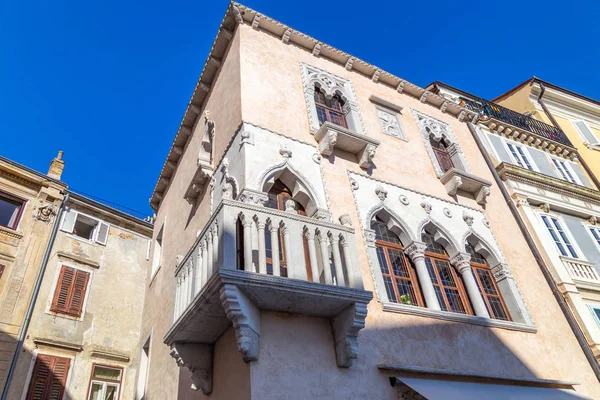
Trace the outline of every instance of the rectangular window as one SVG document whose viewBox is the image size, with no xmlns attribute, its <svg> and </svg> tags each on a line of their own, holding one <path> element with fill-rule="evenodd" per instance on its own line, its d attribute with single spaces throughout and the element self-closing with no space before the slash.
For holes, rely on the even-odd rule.
<svg viewBox="0 0 600 400">
<path fill-rule="evenodd" d="M 77 212 L 73 210 L 69 210 L 65 215 L 62 222 L 61 230 L 75 235 L 82 238 L 104 245 L 106 245 L 109 231 L 109 225 L 96 219 Z"/>
<path fill-rule="evenodd" d="M 36 359 L 34 368 L 28 391 L 27 400 L 35 400 L 62 399 L 64 392 L 70 365 L 70 359 L 66 358 L 39 354 Z"/>
<path fill-rule="evenodd" d="M 90 382 L 88 400 L 118 400 L 123 371 L 122 368 L 102 365 L 94 364 L 92 368 L 92 372 Z"/>
<path fill-rule="evenodd" d="M 156 240 L 155 238 L 153 257 L 152 264 L 151 277 L 152 278 L 160 267 L 162 252 L 163 239 L 164 223 L 157 235 Z"/>
<path fill-rule="evenodd" d="M 507 146 L 514 160 L 517 164 L 519 166 L 530 170 L 534 170 L 533 166 L 529 159 L 528 154 L 522 146 L 515 143 L 508 143 L 507 141 Z"/>
<path fill-rule="evenodd" d="M 578 131 L 581 137 L 583 138 L 584 142 L 591 144 L 597 144 L 598 140 L 590 127 L 583 121 L 573 121 L 573 123 Z"/>
<path fill-rule="evenodd" d="M 150 347 L 151 337 L 149 337 L 143 346 L 140 359 L 139 373 L 137 386 L 136 391 L 135 400 L 141 400 L 145 398 L 146 385 L 147 381 L 147 377 L 149 365 L 150 351 Z"/>
<path fill-rule="evenodd" d="M 576 179 L 574 178 L 574 174 L 572 174 L 567 163 L 563 160 L 555 158 L 551 158 L 552 162 L 560 176 L 562 177 L 562 179 L 572 183 L 578 183 Z"/>
<path fill-rule="evenodd" d="M 90 273 L 84 271 L 66 266 L 62 266 L 51 306 L 50 311 L 69 315 L 77 317 L 81 316 Z"/>
<path fill-rule="evenodd" d="M 571 243 L 567 235 L 564 230 L 563 230 L 559 221 L 557 218 L 545 215 L 540 216 L 557 247 L 561 255 L 569 257 L 578 258 L 578 255 L 574 247 Z"/>
<path fill-rule="evenodd" d="M 17 229 L 25 204 L 25 201 L 9 195 L 4 193 L 0 193 L 0 225 L 12 229 Z"/>
</svg>

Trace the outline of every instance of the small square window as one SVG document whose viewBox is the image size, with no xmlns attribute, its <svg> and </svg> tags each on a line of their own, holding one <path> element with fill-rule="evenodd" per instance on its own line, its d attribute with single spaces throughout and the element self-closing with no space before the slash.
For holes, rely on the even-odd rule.
<svg viewBox="0 0 600 400">
<path fill-rule="evenodd" d="M 17 229 L 23 210 L 25 203 L 25 201 L 12 196 L 6 194 L 0 193 L 0 225 L 12 229 Z"/>
<path fill-rule="evenodd" d="M 88 400 L 119 400 L 119 392 L 121 381 L 122 370 L 121 368 L 98 365 L 94 365 L 93 367 L 88 398 Z"/>
</svg>

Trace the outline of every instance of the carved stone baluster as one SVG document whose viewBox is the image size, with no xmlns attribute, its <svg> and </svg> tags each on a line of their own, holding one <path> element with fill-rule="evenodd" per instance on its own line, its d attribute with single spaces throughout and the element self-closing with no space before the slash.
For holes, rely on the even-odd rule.
<svg viewBox="0 0 600 400">
<path fill-rule="evenodd" d="M 175 305 L 174 310 L 175 308 L 174 317 L 174 321 L 177 320 L 180 315 L 180 310 L 181 294 L 181 290 L 180 286 L 181 282 L 180 276 L 181 272 L 177 275 L 176 280 L 175 303 Z"/>
<path fill-rule="evenodd" d="M 265 235 L 265 223 L 258 220 L 256 221 L 258 236 L 258 265 L 260 274 L 267 274 L 266 263 L 266 258 Z"/>
<path fill-rule="evenodd" d="M 218 228 L 216 225 L 212 228 L 213 248 L 213 258 L 211 266 L 211 270 L 209 272 L 209 276 L 213 276 L 212 275 L 216 269 L 217 264 L 218 265 L 219 243 Z"/>
<path fill-rule="evenodd" d="M 338 237 L 334 234 L 330 234 L 330 238 L 333 256 L 335 272 L 336 276 L 336 282 L 338 286 L 345 286 L 345 281 L 339 246 L 339 241 Z"/>
<path fill-rule="evenodd" d="M 330 285 L 334 283 L 333 282 L 330 265 L 329 258 L 328 243 L 328 239 L 326 235 L 320 232 L 318 234 L 318 239 L 321 251 L 321 255 L 323 266 L 325 279 L 325 283 Z"/>
<path fill-rule="evenodd" d="M 208 277 L 208 266 L 207 247 L 206 238 L 203 238 L 200 243 L 201 249 L 201 258 L 202 262 L 201 267 L 202 286 L 206 285 L 206 284 Z"/>
<path fill-rule="evenodd" d="M 244 254 L 244 270 L 249 272 L 253 272 L 252 259 L 252 220 L 249 218 L 243 218 L 242 221 L 243 226 L 244 250 L 243 248 Z"/>
<path fill-rule="evenodd" d="M 309 256 L 312 278 L 313 282 L 320 282 L 320 279 L 318 265 L 316 250 L 315 241 L 315 234 L 310 228 L 305 228 L 304 233 L 307 239 L 308 244 Z"/>
<path fill-rule="evenodd" d="M 271 253 L 273 276 L 280 276 L 280 271 L 279 248 L 279 237 L 277 224 L 272 221 L 270 221 L 269 227 L 270 231 L 271 241 Z"/>
<path fill-rule="evenodd" d="M 200 243 L 197 247 L 196 251 L 197 251 L 196 257 L 195 268 L 195 278 L 196 282 L 195 283 L 196 291 L 199 292 L 202 288 L 203 281 L 202 280 L 202 256 L 201 245 Z"/>
<path fill-rule="evenodd" d="M 283 235 L 284 249 L 287 268 L 288 277 L 294 277 L 295 270 L 298 264 L 294 259 L 292 253 L 292 244 L 290 240 L 290 233 L 291 227 L 288 226 L 282 223 L 281 227 Z"/>
<path fill-rule="evenodd" d="M 213 267 L 213 254 L 214 256 L 213 240 L 212 233 L 209 228 L 206 233 L 207 243 L 207 270 L 206 274 L 207 276 L 207 280 L 211 278 Z"/>
<path fill-rule="evenodd" d="M 354 268 L 352 262 L 352 256 L 350 251 L 349 242 L 347 237 L 343 237 L 343 240 L 341 240 L 342 250 L 348 278 L 349 282 L 348 283 L 348 287 L 353 288 L 357 288 L 357 284 L 356 279 Z"/>
</svg>

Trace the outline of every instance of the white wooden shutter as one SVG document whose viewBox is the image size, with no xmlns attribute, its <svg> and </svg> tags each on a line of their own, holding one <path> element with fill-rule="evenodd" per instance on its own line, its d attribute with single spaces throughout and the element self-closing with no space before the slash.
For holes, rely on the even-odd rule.
<svg viewBox="0 0 600 400">
<path fill-rule="evenodd" d="M 66 231 L 64 232 L 72 233 L 73 231 L 77 216 L 77 212 L 76 212 L 72 210 L 68 210 L 65 214 L 63 220 L 61 228 L 61 230 Z"/>
<path fill-rule="evenodd" d="M 598 141 L 594 134 L 584 121 L 573 121 L 574 125 L 576 126 L 579 131 L 581 135 L 587 143 L 594 144 L 598 143 Z"/>
<path fill-rule="evenodd" d="M 99 223 L 96 229 L 97 229 L 96 242 L 101 244 L 106 245 L 108 236 L 109 229 L 109 225 L 103 222 L 99 222 Z"/>
</svg>

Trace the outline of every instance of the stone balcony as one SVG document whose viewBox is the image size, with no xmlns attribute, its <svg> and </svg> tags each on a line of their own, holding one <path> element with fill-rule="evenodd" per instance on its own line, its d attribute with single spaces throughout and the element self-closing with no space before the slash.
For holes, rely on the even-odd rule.
<svg viewBox="0 0 600 400">
<path fill-rule="evenodd" d="M 334 338 L 337 366 L 349 368 L 356 357 L 358 332 L 364 327 L 368 304 L 373 294 L 364 290 L 355 245 L 354 231 L 346 218 L 341 218 L 345 225 L 299 215 L 293 208 L 283 211 L 227 199 L 222 201 L 190 250 L 179 262 L 175 273 L 176 283 L 174 322 L 164 341 L 170 348 L 179 366 L 188 368 L 192 373 L 193 389 L 200 389 L 207 394 L 212 391 L 212 364 L 214 343 L 231 325 L 235 330 L 238 348 L 245 362 L 258 360 L 260 349 L 260 310 L 280 311 L 330 319 Z M 282 245 L 282 257 L 269 258 L 269 254 L 279 254 Z"/>
<path fill-rule="evenodd" d="M 350 153 L 356 156 L 359 166 L 364 169 L 370 168 L 377 148 L 380 142 L 363 134 L 357 133 L 349 129 L 337 125 L 330 122 L 325 122 L 315 134 L 315 139 L 319 144 L 318 148 L 321 155 L 328 157 L 332 154 L 334 149 L 336 149 Z"/>
<path fill-rule="evenodd" d="M 600 287 L 600 276 L 596 270 L 593 262 L 586 261 L 579 259 L 569 257 L 561 256 L 561 259 L 571 278 L 575 283 L 585 283 L 595 285 Z"/>
</svg>

